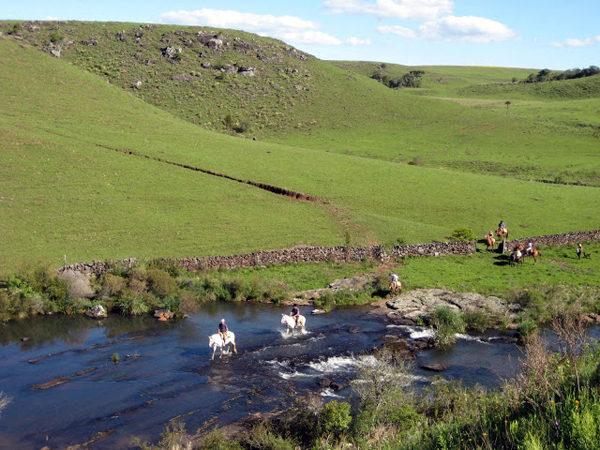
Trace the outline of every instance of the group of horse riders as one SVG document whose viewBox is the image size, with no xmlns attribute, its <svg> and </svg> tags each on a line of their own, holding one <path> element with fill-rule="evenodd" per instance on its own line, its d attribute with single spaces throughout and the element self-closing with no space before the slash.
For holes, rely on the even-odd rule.
<svg viewBox="0 0 600 450">
<path fill-rule="evenodd" d="M 508 230 L 504 221 L 503 220 L 498 224 L 498 229 L 496 233 L 499 236 L 508 236 Z M 532 242 L 529 242 L 527 248 L 524 249 L 525 255 L 530 255 L 533 253 L 534 249 Z M 494 234 L 491 229 L 486 237 L 489 243 L 494 241 Z"/>
<path fill-rule="evenodd" d="M 218 326 L 218 333 L 222 340 L 223 340 L 224 345 L 226 340 L 229 335 L 229 330 L 224 318 L 220 322 Z M 298 324 L 298 320 L 300 316 L 300 312 L 297 304 L 294 304 L 290 313 L 290 316 L 294 318 L 297 326 Z"/>
</svg>

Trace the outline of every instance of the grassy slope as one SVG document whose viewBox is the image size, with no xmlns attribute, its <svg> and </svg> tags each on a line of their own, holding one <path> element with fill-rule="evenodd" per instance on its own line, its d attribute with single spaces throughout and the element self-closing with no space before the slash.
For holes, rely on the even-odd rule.
<svg viewBox="0 0 600 450">
<path fill-rule="evenodd" d="M 582 207 L 598 203 L 598 189 L 548 185 L 392 163 L 383 159 L 316 151 L 228 137 L 208 132 L 172 117 L 63 62 L 0 39 L 3 62 L 2 83 L 14 88 L 2 91 L 0 125 L 2 129 L 2 188 L 1 227 L 10 231 L 3 236 L 2 266 L 9 267 L 34 255 L 58 264 L 66 253 L 69 261 L 140 256 L 183 256 L 222 253 L 233 253 L 303 244 L 342 244 L 347 230 L 355 243 L 392 242 L 400 236 L 410 242 L 442 240 L 456 227 L 467 226 L 482 234 L 503 218 L 518 236 L 597 228 L 597 209 Z M 130 150 L 224 173 L 240 178 L 269 183 L 324 198 L 326 204 L 297 203 L 233 182 L 118 153 L 100 146 Z M 411 116 L 402 106 L 420 104 L 421 99 L 406 96 L 385 106 L 396 106 L 399 117 Z M 390 91 L 374 82 L 357 78 L 355 82 L 365 83 L 370 96 Z M 438 101 L 425 100 L 422 112 L 443 115 L 434 107 Z M 443 103 L 459 111 L 461 106 Z"/>
<path fill-rule="evenodd" d="M 40 31 L 23 22 L 19 36 L 48 52 L 52 37 L 64 43 L 60 57 L 109 80 L 114 84 L 179 117 L 212 130 L 225 131 L 224 118 L 229 114 L 237 125 L 254 123 L 254 127 L 244 134 L 288 145 L 399 162 L 526 179 L 540 179 L 600 185 L 600 168 L 598 154 L 598 89 L 600 78 L 524 86 L 510 81 L 525 79 L 535 69 L 436 66 L 414 67 L 385 64 L 385 72 L 394 78 L 412 69 L 426 70 L 422 89 L 393 92 L 368 77 L 383 63 L 349 62 L 325 62 L 294 50 L 282 42 L 238 31 L 176 26 L 153 26 L 117 23 L 50 22 L 34 24 Z M 221 50 L 211 49 L 199 42 L 197 32 L 218 36 L 225 42 Z M 256 68 L 256 77 L 245 77 L 220 71 L 226 64 Z M 161 54 L 169 46 L 182 49 L 179 61 L 170 61 Z M 582 98 L 579 102 L 557 105 L 550 101 L 560 91 L 563 98 Z M 452 102 L 417 98 L 422 96 L 444 98 Z M 12 24 L 0 22 L 0 29 L 9 30 Z M 508 115 L 505 104 L 507 100 L 513 102 Z M 597 92 L 592 100 L 582 100 L 592 92 Z M 133 87 L 138 80 L 143 82 L 140 90 Z M 547 92 L 549 84 L 556 87 Z"/>
<path fill-rule="evenodd" d="M 600 102 L 600 76 L 560 82 L 529 84 L 512 83 L 512 79 L 523 79 L 534 70 L 478 67 L 444 67 L 429 66 L 417 68 L 425 71 L 422 88 L 396 92 L 395 96 L 417 95 L 448 101 L 461 107 L 453 108 L 441 102 L 428 103 L 423 100 L 415 114 L 414 128 L 410 124 L 378 123 L 376 127 L 358 125 L 351 131 L 328 130 L 307 136 L 304 145 L 316 148 L 320 146 L 330 151 L 347 152 L 402 162 L 414 162 L 431 167 L 441 166 L 477 173 L 488 173 L 525 179 L 542 179 L 600 185 L 599 147 L 600 120 L 597 113 Z M 331 64 L 368 76 L 382 64 L 358 62 L 340 62 Z M 385 70 L 391 77 L 400 76 L 413 68 L 386 64 Z M 298 143 L 306 137 L 298 133 L 280 139 Z M 507 110 L 506 101 L 512 102 Z"/>
<path fill-rule="evenodd" d="M 321 205 L 296 202 L 241 184 L 100 148 L 97 143 L 126 147 L 134 140 L 140 146 L 153 145 L 159 155 L 178 146 L 177 140 L 180 135 L 197 144 L 194 151 L 201 151 L 202 145 L 213 149 L 234 148 L 243 141 L 207 132 L 170 116 L 108 85 L 99 79 L 36 51 L 23 49 L 14 44 L 0 40 L 0 49 L 3 66 L 0 76 L 2 85 L 12 87 L 2 91 L 0 122 L 2 196 L 0 200 L 0 227 L 3 231 L 0 267 L 5 268 L 31 258 L 48 259 L 57 266 L 65 253 L 69 261 L 146 256 L 190 256 L 290 246 L 300 242 L 315 243 L 333 240 L 339 235 L 330 215 Z M 161 140 L 153 144 L 153 134 L 158 135 Z M 289 219 L 303 216 L 303 221 Z"/>
</svg>

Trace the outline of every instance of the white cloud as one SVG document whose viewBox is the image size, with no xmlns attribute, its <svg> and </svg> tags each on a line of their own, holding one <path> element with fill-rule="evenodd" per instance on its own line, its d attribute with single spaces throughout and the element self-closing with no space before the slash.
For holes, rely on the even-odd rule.
<svg viewBox="0 0 600 450">
<path fill-rule="evenodd" d="M 405 27 L 399 26 L 381 26 L 376 29 L 382 33 L 389 33 L 412 39 L 417 39 L 417 33 L 411 29 Z"/>
<path fill-rule="evenodd" d="M 552 43 L 551 45 L 557 48 L 572 47 L 581 47 L 586 46 L 593 45 L 594 42 L 592 38 L 587 38 L 582 40 L 578 39 L 570 38 L 565 41 L 566 42 L 560 43 Z M 597 36 L 597 40 L 600 40 L 598 38 Z"/>
<path fill-rule="evenodd" d="M 419 27 L 419 36 L 429 40 L 438 40 L 485 43 L 492 41 L 501 41 L 518 38 L 517 33 L 501 23 L 493 20 L 480 17 L 470 16 L 454 17 L 456 16 L 448 16 L 436 20 L 427 22 Z"/>
<path fill-rule="evenodd" d="M 287 42 L 333 45 L 340 45 L 341 41 L 325 33 L 317 31 L 321 26 L 316 22 L 292 16 L 259 15 L 229 10 L 215 10 L 207 8 L 193 11 L 173 11 L 161 14 L 156 21 L 160 23 L 166 23 L 186 25 L 209 26 L 220 28 L 228 28 L 242 30 L 281 39 Z"/>
<path fill-rule="evenodd" d="M 323 4 L 333 14 L 362 14 L 369 15 L 384 19 L 394 18 L 418 20 L 427 20 L 434 19 L 442 15 L 449 14 L 453 11 L 454 3 L 452 0 L 377 0 L 373 1 L 363 0 L 328 0 Z"/>
<path fill-rule="evenodd" d="M 351 45 L 357 46 L 364 45 L 371 45 L 372 43 L 370 39 L 364 39 L 364 40 L 354 37 L 349 37 L 351 38 L 347 38 L 346 42 Z"/>
<path fill-rule="evenodd" d="M 325 33 L 316 31 L 305 31 L 303 32 L 287 32 L 279 34 L 276 36 L 272 36 L 281 39 L 286 42 L 291 42 L 303 44 L 337 45 L 341 45 L 341 41 L 338 39 Z"/>
</svg>

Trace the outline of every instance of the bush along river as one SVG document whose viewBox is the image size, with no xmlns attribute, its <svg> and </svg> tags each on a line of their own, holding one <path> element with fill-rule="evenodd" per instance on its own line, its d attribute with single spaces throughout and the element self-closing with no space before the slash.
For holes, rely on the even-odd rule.
<svg viewBox="0 0 600 450">
<path fill-rule="evenodd" d="M 280 314 L 288 314 L 291 308 L 264 304 L 214 303 L 186 319 L 162 323 L 149 316 L 135 317 L 112 315 L 103 320 L 69 316 L 48 316 L 7 323 L 1 329 L 0 391 L 12 399 L 0 417 L 0 448 L 38 449 L 42 448 L 63 449 L 75 444 L 85 444 L 92 449 L 130 448 L 134 436 L 146 442 L 157 442 L 167 423 L 181 422 L 191 432 L 223 426 L 256 413 L 266 413 L 285 409 L 297 396 L 314 395 L 340 399 L 350 395 L 349 384 L 361 367 L 373 360 L 373 349 L 390 342 L 408 342 L 408 347 L 429 333 L 427 329 L 394 323 L 382 315 L 372 314 L 369 307 L 338 308 L 327 314 L 310 315 L 310 306 L 300 309 L 307 319 L 306 332 L 287 336 Z M 460 335 L 456 343 L 447 350 L 428 349 L 416 353 L 411 370 L 413 387 L 427 386 L 435 375 L 461 380 L 466 386 L 498 387 L 502 379 L 518 372 L 521 352 L 509 333 L 490 332 L 479 335 Z M 211 360 L 212 350 L 208 346 L 208 336 L 215 333 L 222 317 L 236 336 L 238 353 Z M 446 370 L 438 372 L 424 368 Z"/>
</svg>

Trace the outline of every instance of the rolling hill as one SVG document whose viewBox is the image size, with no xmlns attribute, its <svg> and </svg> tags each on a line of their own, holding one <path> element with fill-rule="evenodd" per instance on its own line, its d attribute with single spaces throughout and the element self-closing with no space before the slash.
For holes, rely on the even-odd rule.
<svg viewBox="0 0 600 450">
<path fill-rule="evenodd" d="M 240 253 L 299 245 L 341 245 L 349 239 L 356 244 L 445 240 L 454 228 L 467 226 L 482 235 L 503 218 L 516 237 L 597 228 L 599 191 L 598 142 L 592 127 L 571 125 L 576 116 L 555 108 L 556 102 L 522 101 L 508 107 L 463 96 L 448 97 L 389 89 L 365 76 L 303 54 L 281 42 L 236 31 L 148 25 L 67 22 L 41 24 L 23 23 L 17 32 L 13 23 L 1 23 L 0 54 L 0 84 L 11 87 L 0 92 L 0 225 L 2 229 L 0 271 L 8 271 L 24 261 L 45 260 L 58 267 L 66 254 L 67 262 L 133 257 L 176 257 Z M 594 99 L 563 101 L 582 111 L 593 111 L 599 103 Z M 537 107 L 557 118 L 545 122 L 524 109 Z M 284 189 L 315 198 L 313 202 L 272 192 Z M 221 41 L 226 50 L 218 51 L 201 42 L 208 37 Z M 181 61 L 172 61 L 166 48 L 181 48 Z M 528 180 L 548 178 L 563 184 L 540 183 Z M 48 54 L 60 48 L 60 59 Z M 478 78 L 476 67 L 467 81 Z M 241 75 L 251 68 L 255 75 Z M 572 186 L 569 181 L 591 186 Z"/>
</svg>

